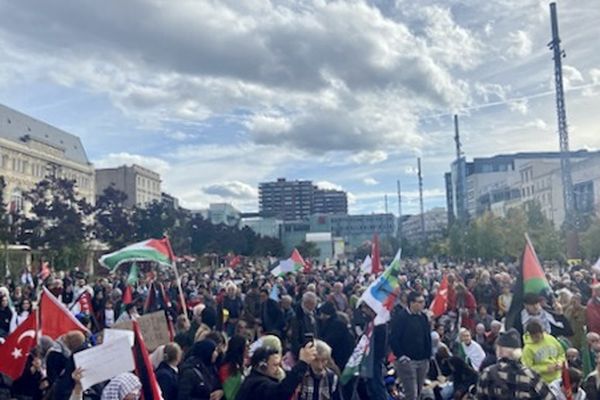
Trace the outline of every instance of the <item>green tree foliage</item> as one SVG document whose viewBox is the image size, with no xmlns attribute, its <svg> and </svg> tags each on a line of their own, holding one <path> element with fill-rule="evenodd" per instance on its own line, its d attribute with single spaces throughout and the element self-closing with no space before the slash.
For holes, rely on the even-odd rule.
<svg viewBox="0 0 600 400">
<path fill-rule="evenodd" d="M 95 220 L 95 237 L 99 240 L 105 243 L 111 248 L 120 248 L 131 242 L 136 232 L 133 222 L 133 212 L 124 206 L 127 196 L 124 192 L 117 190 L 112 186 L 108 186 L 97 200 L 94 212 Z"/>
<path fill-rule="evenodd" d="M 583 232 L 580 236 L 580 246 L 583 254 L 586 259 L 593 261 L 597 260 L 600 256 L 600 221 L 596 218 L 590 220 L 587 230 Z"/>
<path fill-rule="evenodd" d="M 78 265 L 84 256 L 84 243 L 90 239 L 91 226 L 90 222 L 91 206 L 83 199 L 78 198 L 74 181 L 54 176 L 50 176 L 40 182 L 30 191 L 25 194 L 25 198 L 31 205 L 29 212 L 20 216 L 18 224 L 19 232 L 19 241 L 28 244 L 31 248 L 40 250 L 51 260 L 53 265 L 59 268 L 67 268 Z"/>
</svg>

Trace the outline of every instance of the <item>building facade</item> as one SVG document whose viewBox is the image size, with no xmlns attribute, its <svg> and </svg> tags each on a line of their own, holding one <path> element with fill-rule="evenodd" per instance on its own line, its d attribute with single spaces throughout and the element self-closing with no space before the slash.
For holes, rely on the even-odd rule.
<svg viewBox="0 0 600 400">
<path fill-rule="evenodd" d="M 0 104 L 0 174 L 4 177 L 6 185 L 3 200 L 10 208 L 19 209 L 23 207 L 25 192 L 31 189 L 41 180 L 50 175 L 68 179 L 75 181 L 78 195 L 93 204 L 95 200 L 95 190 L 94 169 L 87 156 L 81 141 L 78 137 Z"/>
<path fill-rule="evenodd" d="M 289 181 L 284 178 L 279 178 L 275 181 L 271 182 L 264 182 L 259 184 L 259 212 L 262 217 L 272 217 L 288 221 L 300 220 L 308 218 L 312 215 L 317 213 L 340 214 L 347 214 L 348 208 L 347 193 L 340 190 L 321 189 L 314 185 L 312 181 L 308 180 L 299 180 Z"/>
<path fill-rule="evenodd" d="M 113 168 L 96 169 L 96 197 L 101 196 L 105 189 L 111 186 L 127 195 L 125 206 L 131 208 L 135 206 L 140 207 L 144 207 L 153 202 L 160 202 L 162 198 L 160 174 L 135 164 L 130 166 L 125 165 Z"/>
<path fill-rule="evenodd" d="M 339 190 L 321 189 L 315 188 L 314 193 L 314 198 L 312 214 L 348 214 L 348 207 L 347 192 Z"/>
<path fill-rule="evenodd" d="M 536 176 L 560 168 L 560 152 L 539 152 L 537 153 L 516 153 L 483 158 L 476 158 L 471 162 L 465 162 L 464 167 L 454 162 L 451 166 L 451 171 L 445 174 L 447 208 L 449 222 L 458 217 L 461 213 L 460 204 L 464 205 L 466 218 L 478 217 L 489 210 L 501 215 L 511 207 L 517 206 L 534 197 L 534 191 L 531 180 Z M 583 150 L 571 152 L 571 161 L 575 163 L 590 158 L 599 157 L 600 153 Z M 461 189 L 457 185 L 460 173 L 464 174 L 464 184 Z"/>
<path fill-rule="evenodd" d="M 251 217 L 241 218 L 240 226 L 243 228 L 247 226 L 251 229 L 258 235 L 265 237 L 269 237 L 278 239 L 281 237 L 283 221 L 279 219 L 275 218 Z"/>
<path fill-rule="evenodd" d="M 425 231 L 425 236 L 427 240 L 433 240 L 441 238 L 445 235 L 448 225 L 448 217 L 446 209 L 437 207 L 429 210 L 424 213 Z M 408 216 L 403 222 L 403 238 L 409 242 L 414 244 L 422 242 L 421 225 L 420 214 Z"/>
<path fill-rule="evenodd" d="M 312 182 L 304 180 L 288 181 L 284 178 L 279 178 L 273 182 L 264 182 L 259 184 L 259 211 L 261 216 L 266 217 L 273 217 L 285 220 L 297 220 L 307 218 L 311 215 L 313 209 L 314 195 L 314 188 Z"/>
<path fill-rule="evenodd" d="M 179 199 L 167 193 L 163 192 L 161 194 L 161 201 L 166 205 L 171 208 L 177 211 L 180 207 L 179 206 Z"/>
</svg>

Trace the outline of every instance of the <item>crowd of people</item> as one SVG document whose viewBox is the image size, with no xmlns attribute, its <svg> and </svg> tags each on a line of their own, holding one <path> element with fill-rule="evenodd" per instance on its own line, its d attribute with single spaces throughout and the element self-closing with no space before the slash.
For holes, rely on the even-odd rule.
<svg viewBox="0 0 600 400">
<path fill-rule="evenodd" d="M 512 327 L 504 322 L 512 304 L 519 264 L 459 264 L 404 262 L 389 322 L 374 325 L 375 312 L 359 299 L 376 277 L 353 264 L 339 263 L 281 276 L 271 276 L 267 261 L 257 259 L 219 268 L 179 265 L 180 285 L 170 271 L 146 265 L 137 283 L 128 282 L 128 271 L 91 277 L 79 271 L 55 271 L 43 281 L 28 269 L 0 288 L 0 343 L 26 319 L 35 306 L 42 285 L 71 309 L 84 292 L 91 296 L 91 308 L 75 315 L 90 332 L 70 331 L 54 341 L 43 335 L 30 353 L 22 376 L 14 381 L 3 375 L 0 384 L 0 398 L 35 399 L 139 399 L 143 387 L 136 373 L 124 373 L 84 391 L 80 381 L 85 372 L 75 367 L 73 354 L 102 342 L 103 332 L 121 321 L 136 320 L 140 315 L 163 310 L 172 323 L 173 340 L 158 347 L 150 356 L 163 400 L 204 399 L 210 400 L 289 399 L 308 400 L 331 399 L 497 399 L 520 398 L 543 399 L 600 399 L 600 336 L 600 286 L 589 266 L 545 269 L 551 293 L 524 295 L 522 309 Z M 366 335 L 370 341 L 359 369 L 348 377 L 344 370 L 361 335 Z M 441 315 L 432 315 L 428 308 L 441 289 L 448 300 Z M 439 289 L 444 276 L 448 287 Z"/>
</svg>

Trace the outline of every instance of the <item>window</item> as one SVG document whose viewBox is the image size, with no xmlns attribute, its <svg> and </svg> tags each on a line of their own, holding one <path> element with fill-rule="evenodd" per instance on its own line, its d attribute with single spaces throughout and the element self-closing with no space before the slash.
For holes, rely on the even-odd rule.
<svg viewBox="0 0 600 400">
<path fill-rule="evenodd" d="M 23 209 L 23 198 L 21 189 L 15 188 L 12 193 L 11 196 L 10 200 L 10 204 L 9 204 L 11 212 L 17 212 Z"/>
<path fill-rule="evenodd" d="M 9 156 L 7 154 L 3 154 L 5 155 L 2 155 L 2 167 L 3 169 L 7 169 L 9 165 Z"/>
</svg>

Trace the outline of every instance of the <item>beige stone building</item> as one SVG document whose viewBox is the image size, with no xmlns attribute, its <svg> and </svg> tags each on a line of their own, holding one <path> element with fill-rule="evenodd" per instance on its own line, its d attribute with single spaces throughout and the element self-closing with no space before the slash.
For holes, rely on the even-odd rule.
<svg viewBox="0 0 600 400">
<path fill-rule="evenodd" d="M 96 185 L 96 196 L 99 197 L 109 185 L 125 193 L 128 199 L 125 202 L 125 206 L 130 207 L 136 206 L 143 207 L 155 201 L 160 202 L 162 198 L 161 195 L 161 180 L 159 174 L 146 168 L 134 164 L 130 166 L 125 165 L 114 168 L 97 169 L 95 173 Z"/>
<path fill-rule="evenodd" d="M 29 190 L 38 182 L 50 174 L 55 174 L 60 177 L 71 179 L 76 182 L 79 195 L 94 204 L 95 187 L 94 169 L 87 156 L 80 138 L 5 106 L 0 104 L 0 173 L 4 178 L 6 183 L 5 194 L 3 201 L 8 205 L 19 209 L 23 207 L 23 193 Z"/>
</svg>

